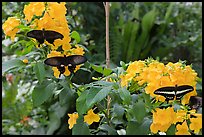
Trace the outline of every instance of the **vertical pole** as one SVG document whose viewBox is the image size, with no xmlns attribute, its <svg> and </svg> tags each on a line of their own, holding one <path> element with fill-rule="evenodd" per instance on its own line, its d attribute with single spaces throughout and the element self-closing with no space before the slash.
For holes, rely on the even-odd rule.
<svg viewBox="0 0 204 137">
<path fill-rule="evenodd" d="M 105 10 L 106 22 L 106 67 L 109 68 L 110 68 L 110 59 L 109 44 L 109 9 L 110 7 L 109 2 L 106 2 L 105 6 Z M 107 97 L 107 115 L 109 118 L 110 109 L 110 105 L 111 99 L 109 95 Z"/>
</svg>

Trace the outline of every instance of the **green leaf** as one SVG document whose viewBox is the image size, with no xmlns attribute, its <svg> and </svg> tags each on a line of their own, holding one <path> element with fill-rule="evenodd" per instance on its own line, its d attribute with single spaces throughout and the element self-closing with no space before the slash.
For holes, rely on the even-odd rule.
<svg viewBox="0 0 204 137">
<path fill-rule="evenodd" d="M 88 105 L 86 103 L 86 98 L 89 93 L 89 90 L 85 90 L 85 92 L 84 90 L 78 98 L 77 97 L 76 104 L 76 109 L 79 114 L 83 114 L 87 111 L 85 110 L 88 110 Z"/>
<path fill-rule="evenodd" d="M 166 133 L 166 135 L 175 135 L 176 127 L 176 126 L 172 124 L 168 129 Z"/>
<path fill-rule="evenodd" d="M 150 132 L 150 125 L 152 122 L 152 120 L 147 118 L 145 118 L 142 123 L 135 122 L 131 121 L 128 122 L 126 130 L 126 135 L 148 135 Z"/>
<path fill-rule="evenodd" d="M 102 66 L 98 66 L 94 65 L 91 64 L 91 67 L 97 72 L 103 74 L 103 67 Z"/>
<path fill-rule="evenodd" d="M 145 103 L 141 100 L 137 100 L 139 101 L 135 103 L 133 107 L 133 112 L 134 116 L 139 124 L 140 123 L 143 121 L 143 120 L 146 114 L 145 105 Z"/>
<path fill-rule="evenodd" d="M 56 129 L 58 129 L 60 125 L 60 119 L 54 111 L 50 111 L 52 112 L 49 112 L 49 123 L 47 131 L 46 135 L 47 134 L 48 135 L 52 135 Z"/>
<path fill-rule="evenodd" d="M 93 107 L 95 103 L 99 102 L 106 97 L 111 90 L 112 86 L 108 86 L 110 87 L 101 88 L 103 89 L 99 88 L 93 87 L 88 90 L 83 91 L 79 97 L 76 101 L 76 107 L 77 111 L 79 114 L 83 114 L 87 112 L 89 109 Z"/>
<path fill-rule="evenodd" d="M 14 60 L 10 60 L 2 63 L 2 74 L 3 74 L 11 69 L 23 66 L 25 66 L 25 63 L 21 62 L 23 61 L 19 59 L 12 59 Z"/>
<path fill-rule="evenodd" d="M 34 67 L 34 71 L 40 83 L 42 83 L 43 79 L 44 81 L 45 73 L 45 68 L 43 63 L 41 62 L 37 62 Z"/>
<path fill-rule="evenodd" d="M 119 91 L 120 98 L 122 99 L 124 103 L 128 105 L 129 103 L 130 105 L 131 100 L 131 96 L 129 91 L 125 88 L 120 88 Z"/>
<path fill-rule="evenodd" d="M 77 43 L 79 43 L 81 39 L 79 33 L 77 31 L 73 31 L 71 34 L 71 38 L 74 38 L 75 39 Z"/>
<path fill-rule="evenodd" d="M 88 127 L 86 123 L 84 123 L 83 118 L 83 116 L 79 116 L 76 123 L 73 127 L 72 131 L 72 135 L 90 135 L 90 132 Z"/>
<path fill-rule="evenodd" d="M 34 107 L 41 105 L 43 103 L 50 98 L 53 93 L 54 89 L 55 89 L 56 85 L 55 83 L 49 83 L 48 81 L 44 81 L 44 82 L 41 83 L 43 84 L 37 84 L 32 93 L 32 98 Z"/>
<path fill-rule="evenodd" d="M 97 92 L 94 97 L 89 99 L 88 97 L 87 99 L 87 105 L 88 103 L 91 107 L 92 106 L 96 103 L 101 101 L 102 100 L 108 95 L 112 88 L 112 86 L 108 86 L 110 87 L 105 87 L 103 88 L 99 91 L 98 92 L 96 91 L 89 91 L 91 92 Z"/>
<path fill-rule="evenodd" d="M 107 76 L 111 74 L 112 72 L 112 70 L 108 68 L 104 68 L 103 73 L 104 76 Z"/>
<path fill-rule="evenodd" d="M 109 132 L 108 133 L 108 135 L 118 135 L 116 130 L 112 127 L 107 124 L 102 124 L 104 125 L 100 125 L 99 128 L 101 130 Z"/>
</svg>

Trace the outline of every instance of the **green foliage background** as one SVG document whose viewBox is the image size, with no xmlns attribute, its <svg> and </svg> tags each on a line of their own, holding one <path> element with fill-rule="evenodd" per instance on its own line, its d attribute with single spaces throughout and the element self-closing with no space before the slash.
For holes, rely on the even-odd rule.
<svg viewBox="0 0 204 137">
<path fill-rule="evenodd" d="M 72 113 L 77 109 L 82 113 L 100 100 L 96 99 L 90 100 L 89 105 L 82 108 L 76 108 L 78 102 L 76 101 L 77 95 L 75 87 L 93 82 L 92 77 L 98 77 L 105 73 L 109 76 L 109 71 L 96 66 L 99 66 L 105 66 L 105 12 L 103 3 L 99 2 L 67 2 L 67 18 L 69 25 L 71 31 L 77 31 L 80 35 L 81 40 L 80 44 L 84 46 L 87 50 L 86 55 L 90 63 L 95 65 L 91 65 L 85 64 L 85 67 L 79 70 L 75 75 L 72 80 L 67 83 L 56 79 L 54 81 L 44 80 L 45 77 L 51 77 L 52 71 L 44 67 L 42 60 L 28 65 L 24 64 L 19 60 L 28 57 L 32 57 L 32 61 L 36 61 L 42 59 L 40 52 L 30 46 L 26 40 L 25 41 L 10 43 L 2 31 L 2 84 L 3 88 L 2 101 L 2 134 L 71 134 L 71 130 L 68 130 L 67 119 L 68 119 L 67 112 Z M 171 61 L 176 62 L 180 60 L 186 60 L 187 64 L 192 64 L 201 79 L 202 76 L 202 3 L 198 2 L 187 3 L 185 2 L 161 2 L 111 2 L 110 13 L 110 43 L 111 65 L 112 70 L 121 65 L 121 60 L 125 63 L 136 60 L 144 59 L 151 57 L 158 59 L 162 62 L 166 63 Z M 2 2 L 2 23 L 9 17 L 14 16 L 23 17 L 23 7 L 28 2 Z M 138 123 L 131 122 L 127 123 L 127 134 L 147 134 L 142 130 L 138 130 L 133 133 L 131 128 L 140 129 L 148 125 L 150 121 L 140 114 L 133 117 L 144 123 L 140 128 Z M 121 123 L 122 115 L 125 111 L 117 102 L 114 106 L 115 124 Z M 118 102 L 130 103 L 130 98 L 134 101 L 134 97 L 129 95 L 129 92 L 124 91 L 117 94 L 123 99 Z M 23 116 L 29 116 L 33 118 L 32 126 L 24 127 L 19 123 Z M 101 90 L 108 91 L 101 96 L 106 96 L 112 89 L 115 85 L 101 84 L 107 85 L 107 89 L 99 88 L 84 92 L 81 98 L 93 90 L 97 90 L 99 94 Z M 99 128 L 105 131 L 109 134 L 117 134 L 114 128 L 103 125 Z M 5 75 L 7 73 L 12 73 L 15 78 L 11 86 L 7 81 Z M 144 105 L 141 101 L 139 107 L 135 105 L 134 108 L 139 109 Z M 4 63 L 12 58 L 16 60 L 9 63 Z M 27 37 L 19 35 L 20 40 L 25 39 Z M 66 86 L 72 82 L 73 86 Z M 82 86 L 81 90 L 88 88 Z M 111 94 L 116 99 L 118 96 Z M 202 86 L 198 90 L 202 91 Z M 133 114 L 137 112 L 127 112 Z M 51 89 L 56 92 L 50 92 Z M 101 75 L 100 71 L 104 71 Z M 40 86 L 35 87 L 36 84 Z M 41 92 L 43 90 L 46 92 Z"/>
</svg>

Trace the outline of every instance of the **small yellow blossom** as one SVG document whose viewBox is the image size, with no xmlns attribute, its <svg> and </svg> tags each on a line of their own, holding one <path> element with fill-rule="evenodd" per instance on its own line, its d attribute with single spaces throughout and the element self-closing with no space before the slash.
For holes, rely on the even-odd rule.
<svg viewBox="0 0 204 137">
<path fill-rule="evenodd" d="M 4 23 L 2 27 L 3 31 L 4 31 L 5 35 L 10 36 L 12 41 L 13 41 L 16 35 L 16 33 L 20 30 L 16 27 L 20 25 L 20 20 L 15 17 L 9 17 Z"/>
<path fill-rule="evenodd" d="M 201 128 L 202 130 L 202 114 L 193 114 L 197 117 L 195 118 L 190 118 L 190 123 L 191 121 L 190 125 L 190 129 L 195 131 L 193 132 L 197 134 L 198 134 L 200 130 Z"/>
<path fill-rule="evenodd" d="M 157 133 L 158 131 L 165 132 L 166 132 L 173 122 L 175 118 L 175 113 L 172 107 L 171 108 L 163 109 L 156 108 L 155 111 L 152 111 L 153 115 L 153 121 L 150 127 L 150 129 L 153 133 Z"/>
<path fill-rule="evenodd" d="M 65 66 L 65 70 L 64 75 L 66 76 L 68 76 L 72 73 L 68 70 L 68 66 Z"/>
<path fill-rule="evenodd" d="M 179 123 L 176 127 L 177 131 L 175 134 L 178 135 L 191 135 L 189 131 L 187 130 L 189 130 L 188 127 L 187 123 L 188 122 L 184 121 L 181 126 Z"/>
<path fill-rule="evenodd" d="M 173 123 L 176 124 L 178 122 L 183 122 L 183 121 L 188 119 L 187 111 L 188 112 L 187 110 L 181 110 L 183 109 L 179 110 L 176 112 L 176 115 Z"/>
<path fill-rule="evenodd" d="M 25 20 L 28 22 L 30 22 L 32 19 L 34 15 L 39 16 L 41 16 L 44 10 L 45 10 L 45 6 L 44 2 L 31 2 L 27 5 L 25 5 L 24 9 L 23 13 L 24 11 L 25 16 Z"/>
<path fill-rule="evenodd" d="M 69 129 L 72 129 L 74 125 L 75 123 L 76 125 L 76 121 L 78 117 L 78 113 L 74 113 L 72 114 L 68 114 L 69 118 L 70 117 L 68 121 L 69 127 Z"/>
<path fill-rule="evenodd" d="M 59 78 L 60 72 L 57 67 L 52 67 L 53 73 L 54 71 L 54 76 L 57 78 Z"/>
<path fill-rule="evenodd" d="M 27 61 L 29 60 L 25 59 L 22 61 L 26 64 L 29 62 Z"/>
<path fill-rule="evenodd" d="M 92 109 L 90 110 L 89 110 L 87 115 L 84 116 L 84 122 L 88 123 L 90 125 L 94 122 L 99 122 L 100 118 L 99 115 L 95 114 Z"/>
<path fill-rule="evenodd" d="M 71 49 L 72 53 L 78 55 L 83 55 L 85 53 L 83 48 L 77 45 L 75 46 L 76 48 Z"/>
</svg>

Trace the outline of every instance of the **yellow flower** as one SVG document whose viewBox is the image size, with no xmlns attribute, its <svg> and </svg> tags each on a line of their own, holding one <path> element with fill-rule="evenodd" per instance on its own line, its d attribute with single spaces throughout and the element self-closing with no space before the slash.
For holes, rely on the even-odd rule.
<svg viewBox="0 0 204 137">
<path fill-rule="evenodd" d="M 176 113 L 176 115 L 173 123 L 176 124 L 178 122 L 183 122 L 183 121 L 188 119 L 187 110 L 178 110 Z"/>
<path fill-rule="evenodd" d="M 71 49 L 72 54 L 81 55 L 83 55 L 85 53 L 83 48 L 77 45 L 75 46 L 76 48 Z"/>
<path fill-rule="evenodd" d="M 189 131 L 187 130 L 189 130 L 187 124 L 187 123 L 188 122 L 184 121 L 181 126 L 179 123 L 176 127 L 177 131 L 175 134 L 178 135 L 191 135 Z"/>
<path fill-rule="evenodd" d="M 10 36 L 12 41 L 14 40 L 16 33 L 20 30 L 17 28 L 16 27 L 20 25 L 20 20 L 15 17 L 9 17 L 4 23 L 2 27 L 2 28 L 4 31 L 5 35 Z"/>
<path fill-rule="evenodd" d="M 64 75 L 66 76 L 68 76 L 72 73 L 68 70 L 68 66 L 65 66 L 65 70 Z"/>
<path fill-rule="evenodd" d="M 99 115 L 95 114 L 92 109 L 90 110 L 89 110 L 87 115 L 84 116 L 84 122 L 88 123 L 90 125 L 94 122 L 99 122 L 100 118 Z"/>
<path fill-rule="evenodd" d="M 55 2 L 48 2 L 48 9 L 49 15 L 53 18 L 54 18 L 60 21 L 61 22 L 63 22 L 63 19 L 66 19 L 64 18 L 66 13 L 66 8 L 65 4 L 67 3 L 63 2 L 59 2 L 61 3 Z"/>
<path fill-rule="evenodd" d="M 193 114 L 197 117 L 195 118 L 190 118 L 190 123 L 191 121 L 190 125 L 190 129 L 195 131 L 193 132 L 197 134 L 198 134 L 200 130 L 201 128 L 202 130 L 202 114 Z"/>
<path fill-rule="evenodd" d="M 25 4 L 24 11 L 23 11 L 25 15 L 25 20 L 28 22 L 30 22 L 32 19 L 34 15 L 39 16 L 41 16 L 44 10 L 45 10 L 45 6 L 44 2 L 30 2 L 30 4 L 26 5 Z"/>
<path fill-rule="evenodd" d="M 60 72 L 57 67 L 52 67 L 53 73 L 54 71 L 54 76 L 57 78 L 59 78 Z"/>
<path fill-rule="evenodd" d="M 29 60 L 25 59 L 22 61 L 26 64 L 29 62 L 27 61 Z"/>
<path fill-rule="evenodd" d="M 74 113 L 72 114 L 68 114 L 69 118 L 70 117 L 68 121 L 69 127 L 69 129 L 72 129 L 74 125 L 75 123 L 76 125 L 76 121 L 78 117 L 78 113 Z"/>
<path fill-rule="evenodd" d="M 155 111 L 152 111 L 153 115 L 153 122 L 150 127 L 150 129 L 153 133 L 157 133 L 158 131 L 165 132 L 166 132 L 173 122 L 175 118 L 175 113 L 172 107 L 171 108 L 163 109 L 156 108 Z"/>
<path fill-rule="evenodd" d="M 63 57 L 64 56 L 61 52 L 55 51 L 51 51 L 50 54 L 47 55 L 47 58 L 56 57 L 54 56 L 59 56 Z"/>
</svg>

